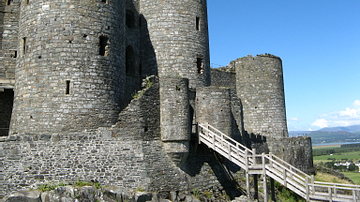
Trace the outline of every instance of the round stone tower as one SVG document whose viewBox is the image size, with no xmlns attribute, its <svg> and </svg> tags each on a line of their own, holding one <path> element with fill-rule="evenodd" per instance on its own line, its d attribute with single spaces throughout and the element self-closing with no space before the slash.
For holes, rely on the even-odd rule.
<svg viewBox="0 0 360 202">
<path fill-rule="evenodd" d="M 255 57 L 250 56 L 242 58 L 235 61 L 236 75 L 236 82 L 237 96 L 241 99 L 243 110 L 243 121 L 244 129 L 247 133 L 251 133 L 274 137 L 288 137 L 287 124 L 286 117 L 283 78 L 282 62 L 280 58 L 269 54 L 266 54 Z"/>
<path fill-rule="evenodd" d="M 125 88 L 125 47 L 123 37 L 125 30 L 125 12 L 123 0 L 84 0 L 80 1 L 46 0 L 22 0 L 19 27 L 19 45 L 18 50 L 20 54 L 17 61 L 14 106 L 10 133 L 50 133 L 66 131 L 76 131 L 111 125 L 116 121 L 120 110 L 121 97 Z"/>
<path fill-rule="evenodd" d="M 140 0 L 141 13 L 146 21 L 149 36 L 155 53 L 158 73 L 160 81 L 163 76 L 183 77 L 189 79 L 189 88 L 195 88 L 198 86 L 210 85 L 210 69 L 209 50 L 207 18 L 207 5 L 206 0 L 155 0 Z"/>
</svg>

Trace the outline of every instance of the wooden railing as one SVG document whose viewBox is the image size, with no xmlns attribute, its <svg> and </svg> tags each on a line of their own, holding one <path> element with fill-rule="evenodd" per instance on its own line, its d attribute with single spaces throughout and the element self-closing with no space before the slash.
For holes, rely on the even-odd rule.
<svg viewBox="0 0 360 202">
<path fill-rule="evenodd" d="M 198 127 L 199 143 L 203 143 L 215 151 L 239 166 L 247 172 L 247 174 L 263 174 L 265 181 L 267 176 L 277 181 L 308 201 L 312 200 L 331 201 L 360 201 L 360 185 L 355 185 L 339 184 L 319 182 L 314 180 L 314 176 L 310 176 L 271 153 L 267 154 L 256 154 L 255 149 L 251 150 L 231 138 L 215 128 L 208 124 L 203 124 L 199 123 Z M 267 201 L 267 194 L 264 194 L 264 201 Z M 266 185 L 264 188 L 266 193 Z"/>
</svg>

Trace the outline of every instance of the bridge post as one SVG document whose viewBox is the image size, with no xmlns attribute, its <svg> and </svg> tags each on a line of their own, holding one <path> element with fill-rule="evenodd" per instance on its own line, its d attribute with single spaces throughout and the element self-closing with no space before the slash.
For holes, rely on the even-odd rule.
<svg viewBox="0 0 360 202">
<path fill-rule="evenodd" d="M 315 181 L 315 177 L 313 174 L 311 177 L 312 191 L 312 195 L 315 195 L 315 186 L 314 185 Z"/>
<path fill-rule="evenodd" d="M 255 191 L 254 195 L 254 199 L 258 199 L 259 198 L 258 195 L 258 175 L 256 174 L 253 175 L 254 181 L 253 179 L 254 183 L 254 191 Z"/>
<path fill-rule="evenodd" d="M 197 128 L 198 140 L 198 144 L 201 144 L 200 135 L 201 132 L 200 123 L 197 123 Z"/>
<path fill-rule="evenodd" d="M 351 192 L 353 192 L 353 201 L 357 201 L 356 190 L 355 189 Z"/>
<path fill-rule="evenodd" d="M 309 201 L 309 178 L 307 177 L 305 178 L 305 182 L 306 196 L 306 200 Z"/>
<path fill-rule="evenodd" d="M 330 202 L 334 201 L 332 199 L 332 188 L 330 187 L 328 187 L 329 197 L 329 202 Z"/>
<path fill-rule="evenodd" d="M 268 201 L 267 186 L 267 179 L 266 175 L 265 162 L 265 153 L 262 153 L 262 162 L 263 178 L 263 182 L 264 198 L 264 202 L 267 202 Z"/>
<path fill-rule="evenodd" d="M 247 196 L 250 197 L 250 185 L 249 174 L 250 173 L 246 172 L 246 186 Z"/>
<path fill-rule="evenodd" d="M 271 190 L 271 197 L 272 201 L 276 202 L 274 201 L 276 201 L 275 193 L 275 190 L 274 179 L 272 178 L 270 178 Z"/>
<path fill-rule="evenodd" d="M 252 149 L 253 157 L 253 164 L 256 165 L 256 149 L 254 148 Z"/>
</svg>

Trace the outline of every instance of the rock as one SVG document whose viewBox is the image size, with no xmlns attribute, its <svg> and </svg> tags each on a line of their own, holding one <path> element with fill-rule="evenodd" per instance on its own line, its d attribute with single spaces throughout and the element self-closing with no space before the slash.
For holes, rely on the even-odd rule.
<svg viewBox="0 0 360 202">
<path fill-rule="evenodd" d="M 183 201 L 187 198 L 186 194 L 180 192 L 178 195 L 178 197 L 179 201 Z"/>
<path fill-rule="evenodd" d="M 32 191 L 26 192 L 20 191 L 12 194 L 7 198 L 5 202 L 41 202 L 41 200 L 40 196 L 41 192 L 37 191 Z"/>
<path fill-rule="evenodd" d="M 174 202 L 177 202 L 178 201 L 177 197 L 177 193 L 175 191 L 171 191 L 170 194 L 170 200 Z"/>
<path fill-rule="evenodd" d="M 187 195 L 185 199 L 185 202 L 193 202 L 193 197 L 189 195 Z"/>
<path fill-rule="evenodd" d="M 144 192 L 136 192 L 135 195 L 135 202 L 141 202 L 152 201 L 152 197 L 153 195 L 152 193 Z"/>
</svg>

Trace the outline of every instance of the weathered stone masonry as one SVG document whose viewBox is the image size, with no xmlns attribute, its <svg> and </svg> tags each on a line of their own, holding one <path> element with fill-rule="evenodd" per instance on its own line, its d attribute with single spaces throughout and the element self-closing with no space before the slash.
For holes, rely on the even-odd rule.
<svg viewBox="0 0 360 202">
<path fill-rule="evenodd" d="M 196 122 L 208 122 L 233 138 L 258 151 L 271 151 L 306 172 L 312 172 L 311 142 L 308 138 L 289 139 L 287 133 L 281 59 L 268 54 L 255 57 L 250 56 L 233 61 L 226 68 L 210 69 L 209 47 L 206 0 L 83 0 L 79 1 L 49 0 L 12 0 L 1 1 L 2 39 L 2 60 L 0 68 L 0 128 L 4 128 L 0 143 L 0 197 L 4 196 L 15 190 L 26 189 L 43 183 L 72 182 L 79 179 L 88 181 L 95 180 L 104 185 L 112 185 L 122 189 L 141 189 L 157 192 L 204 190 L 224 191 L 232 197 L 242 194 L 233 184 L 232 174 L 242 170 L 221 158 L 204 145 L 197 145 Z"/>
</svg>

